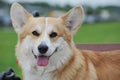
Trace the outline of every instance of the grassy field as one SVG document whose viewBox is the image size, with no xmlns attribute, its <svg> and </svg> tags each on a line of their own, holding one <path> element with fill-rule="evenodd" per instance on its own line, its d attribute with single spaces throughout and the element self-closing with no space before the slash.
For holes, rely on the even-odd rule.
<svg viewBox="0 0 120 80">
<path fill-rule="evenodd" d="M 120 22 L 101 22 L 103 23 L 88 24 L 83 24 L 75 36 L 74 39 L 76 43 L 115 43 L 120 42 Z"/>
<path fill-rule="evenodd" d="M 116 42 L 120 43 L 120 22 L 100 22 L 102 23 L 88 24 L 83 24 L 77 33 L 74 38 L 74 41 L 77 43 L 116 43 Z M 21 72 L 19 68 L 16 64 L 15 53 L 14 55 L 15 51 L 15 45 L 17 40 L 17 36 L 13 30 L 14 29 L 10 30 L 7 30 L 7 32 L 5 28 L 5 30 L 1 29 L 0 30 L 0 72 L 5 70 L 10 67 L 12 67 L 15 71 L 17 74 L 17 75 L 21 76 Z"/>
</svg>

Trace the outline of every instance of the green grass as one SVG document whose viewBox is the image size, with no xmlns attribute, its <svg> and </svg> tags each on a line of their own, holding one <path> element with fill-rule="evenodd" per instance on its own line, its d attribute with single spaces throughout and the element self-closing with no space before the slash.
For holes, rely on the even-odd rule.
<svg viewBox="0 0 120 80">
<path fill-rule="evenodd" d="M 16 64 L 15 51 L 15 47 L 17 39 L 15 32 L 0 32 L 0 72 L 3 71 L 4 71 L 8 68 L 10 68 L 10 67 L 14 69 L 16 73 L 20 75 L 21 71 L 20 73 L 20 70 Z"/>
<path fill-rule="evenodd" d="M 88 24 L 83 24 L 74 37 L 74 41 L 77 43 L 119 43 L 120 41 L 120 22 L 101 22 L 103 23 Z"/>
<path fill-rule="evenodd" d="M 83 24 L 77 33 L 74 38 L 74 41 L 77 43 L 113 43 L 120 42 L 120 22 L 100 22 L 102 23 L 88 24 Z M 17 75 L 21 76 L 21 72 L 19 68 L 16 64 L 15 51 L 15 46 L 17 41 L 17 37 L 16 33 L 15 33 L 12 28 L 12 30 L 7 28 L 7 32 L 6 29 L 2 28 L 0 28 L 0 72 L 4 71 L 5 70 L 10 67 L 12 67 L 15 71 Z"/>
</svg>

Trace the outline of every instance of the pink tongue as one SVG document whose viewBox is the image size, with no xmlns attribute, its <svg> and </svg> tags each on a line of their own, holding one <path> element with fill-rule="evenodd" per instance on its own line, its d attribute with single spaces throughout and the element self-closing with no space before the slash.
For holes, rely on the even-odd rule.
<svg viewBox="0 0 120 80">
<path fill-rule="evenodd" d="M 43 56 L 39 57 L 37 57 L 37 65 L 40 66 L 46 66 L 48 63 L 49 57 Z"/>
</svg>

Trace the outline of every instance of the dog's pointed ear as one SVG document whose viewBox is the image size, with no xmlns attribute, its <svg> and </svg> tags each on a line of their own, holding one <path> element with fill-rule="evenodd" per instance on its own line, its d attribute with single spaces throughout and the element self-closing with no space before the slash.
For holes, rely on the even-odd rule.
<svg viewBox="0 0 120 80">
<path fill-rule="evenodd" d="M 13 26 L 16 32 L 19 33 L 22 28 L 30 16 L 33 16 L 31 14 L 24 9 L 21 5 L 17 3 L 13 3 L 10 10 L 10 14 Z"/>
<path fill-rule="evenodd" d="M 76 7 L 72 9 L 63 16 L 59 18 L 62 18 L 66 27 L 69 29 L 72 34 L 76 33 L 76 32 L 82 23 L 83 19 L 83 8 L 81 7 Z"/>
</svg>

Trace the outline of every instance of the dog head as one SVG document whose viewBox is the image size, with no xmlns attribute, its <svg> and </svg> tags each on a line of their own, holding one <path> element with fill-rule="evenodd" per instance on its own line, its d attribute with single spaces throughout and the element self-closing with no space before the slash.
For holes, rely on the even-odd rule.
<svg viewBox="0 0 120 80">
<path fill-rule="evenodd" d="M 24 58 L 22 57 L 26 58 L 24 59 L 26 60 L 30 58 L 31 60 L 32 58 L 34 62 L 35 60 L 38 66 L 44 66 L 48 65 L 50 57 L 51 59 L 52 57 L 53 56 L 58 56 L 58 54 L 60 58 L 61 57 L 69 55 L 72 49 L 71 48 L 71 44 L 73 44 L 72 37 L 73 35 L 77 30 L 80 26 L 82 21 L 83 13 L 83 11 L 81 7 L 76 7 L 70 10 L 69 12 L 62 16 L 58 18 L 44 17 L 35 17 L 27 11 L 20 5 L 18 3 L 14 3 L 11 8 L 11 16 L 12 22 L 14 29 L 18 35 L 17 54 L 16 52 L 17 56 Z M 56 58 L 57 59 L 58 57 L 56 57 Z M 23 56 L 21 56 L 22 54 Z M 34 55 L 34 59 L 33 57 Z M 25 57 L 26 56 L 28 57 Z"/>
</svg>

